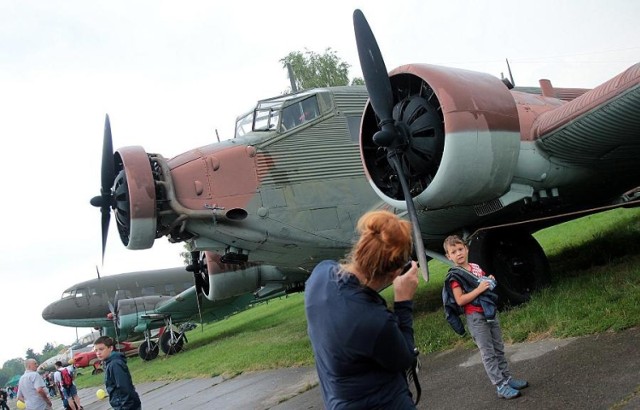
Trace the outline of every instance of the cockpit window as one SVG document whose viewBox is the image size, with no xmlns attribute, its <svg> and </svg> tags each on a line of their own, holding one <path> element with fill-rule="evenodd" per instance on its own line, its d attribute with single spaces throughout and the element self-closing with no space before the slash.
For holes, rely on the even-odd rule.
<svg viewBox="0 0 640 410">
<path fill-rule="evenodd" d="M 176 295 L 175 286 L 174 284 L 165 284 L 165 295 L 174 296 Z"/>
<path fill-rule="evenodd" d="M 242 136 L 251 131 L 268 131 L 275 130 L 279 124 L 280 108 L 281 102 L 267 104 L 261 103 L 255 110 L 240 117 L 236 121 L 235 137 Z"/>
<path fill-rule="evenodd" d="M 62 295 L 61 299 L 68 299 L 74 297 L 75 293 L 75 289 L 71 289 L 64 291 Z"/>
<path fill-rule="evenodd" d="M 279 104 L 261 104 L 261 106 L 255 110 L 255 118 L 253 126 L 253 131 L 266 131 L 275 130 L 279 122 L 280 110 Z"/>
<path fill-rule="evenodd" d="M 86 289 L 82 288 L 81 289 L 77 289 L 75 292 L 75 296 L 76 298 L 80 298 L 85 296 L 87 292 Z"/>
<path fill-rule="evenodd" d="M 319 109 L 316 95 L 312 95 L 312 96 L 288 106 L 283 109 L 281 129 L 282 131 L 288 130 L 312 120 L 319 116 Z"/>
<path fill-rule="evenodd" d="M 155 286 L 149 286 L 147 287 L 143 287 L 141 291 L 141 295 L 143 296 L 147 296 L 154 295 L 155 293 Z"/>
<path fill-rule="evenodd" d="M 330 101 L 325 101 L 320 105 L 317 94 L 324 94 L 316 90 L 312 93 L 308 92 L 304 92 L 291 95 L 287 95 L 260 101 L 254 110 L 240 116 L 236 121 L 235 137 L 241 136 L 253 131 L 275 131 L 276 129 L 281 132 L 287 131 L 298 126 L 306 123 L 318 117 L 329 109 Z"/>
<path fill-rule="evenodd" d="M 251 111 L 239 117 L 236 121 L 235 137 L 239 137 L 244 135 L 252 131 L 254 111 Z"/>
</svg>

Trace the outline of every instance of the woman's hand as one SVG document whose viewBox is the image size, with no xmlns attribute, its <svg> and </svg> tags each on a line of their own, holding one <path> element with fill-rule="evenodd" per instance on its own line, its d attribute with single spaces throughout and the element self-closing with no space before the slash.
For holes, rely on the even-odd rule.
<svg viewBox="0 0 640 410">
<path fill-rule="evenodd" d="M 395 302 L 405 301 L 414 299 L 413 298 L 419 282 L 418 273 L 418 266 L 416 261 L 412 261 L 412 266 L 405 274 L 401 275 L 402 269 L 400 267 L 397 271 L 398 276 L 393 280 L 394 292 L 394 298 Z"/>
</svg>

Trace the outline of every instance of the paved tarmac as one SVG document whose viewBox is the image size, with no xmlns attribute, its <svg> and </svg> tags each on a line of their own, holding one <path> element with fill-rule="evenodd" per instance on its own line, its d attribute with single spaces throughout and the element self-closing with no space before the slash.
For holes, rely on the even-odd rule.
<svg viewBox="0 0 640 410">
<path fill-rule="evenodd" d="M 509 401 L 498 398 L 485 373 L 477 350 L 457 349 L 421 357 L 422 369 L 420 375 L 423 394 L 418 409 L 537 409 L 600 409 L 623 410 L 640 409 L 640 327 L 621 332 L 566 339 L 548 339 L 537 342 L 509 345 L 506 349 L 512 372 L 515 376 L 528 379 L 530 386 L 522 391 L 522 397 Z M 225 380 L 221 377 L 164 382 L 141 383 L 136 385 L 145 410 L 178 409 L 262 409 L 285 410 L 324 409 L 315 368 L 306 367 L 247 373 Z M 107 400 L 98 401 L 95 394 L 98 388 L 87 388 L 79 392 L 85 410 L 110 410 Z M 56 410 L 62 408 L 60 400 L 54 400 Z M 11 409 L 16 408 L 13 400 Z"/>
</svg>

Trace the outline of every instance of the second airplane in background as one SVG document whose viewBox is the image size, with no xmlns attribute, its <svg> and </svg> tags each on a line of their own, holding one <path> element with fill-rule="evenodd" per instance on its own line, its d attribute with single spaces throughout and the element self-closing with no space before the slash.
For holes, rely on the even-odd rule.
<svg viewBox="0 0 640 410">
<path fill-rule="evenodd" d="M 190 329 L 189 324 L 193 321 L 213 322 L 245 309 L 256 303 L 289 293 L 302 290 L 307 275 L 303 272 L 285 271 L 268 266 L 234 265 L 229 267 L 219 263 L 220 270 L 235 272 L 240 277 L 254 276 L 254 287 L 249 291 L 238 288 L 232 281 L 226 280 L 226 293 L 215 300 L 204 299 L 197 292 L 193 277 L 186 267 L 125 273 L 98 278 L 76 284 L 64 291 L 60 300 L 52 303 L 43 310 L 42 317 L 49 322 L 63 326 L 101 328 L 101 333 L 115 337 L 121 341 L 141 337 L 145 339 L 140 345 L 138 353 L 143 360 L 151 360 L 157 356 L 160 349 L 166 354 L 174 354 L 181 351 L 186 340 L 185 332 Z M 152 330 L 165 328 L 157 342 L 151 339 Z"/>
</svg>

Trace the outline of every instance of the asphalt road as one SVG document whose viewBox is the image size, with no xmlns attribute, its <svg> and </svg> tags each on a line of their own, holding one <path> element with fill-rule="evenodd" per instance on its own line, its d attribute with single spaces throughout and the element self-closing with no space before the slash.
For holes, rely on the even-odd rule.
<svg viewBox="0 0 640 410">
<path fill-rule="evenodd" d="M 640 409 L 640 328 L 634 328 L 622 332 L 567 339 L 549 339 L 533 343 L 525 343 L 506 346 L 513 375 L 529 380 L 531 386 L 523 390 L 520 398 L 508 401 L 498 398 L 485 373 L 477 351 L 458 349 L 421 357 L 422 367 L 420 377 L 422 388 L 422 398 L 418 408 L 423 409 L 541 409 L 605 409 L 620 410 Z M 304 367 L 243 374 L 225 381 L 222 377 L 164 382 L 143 383 L 136 386 L 145 410 L 178 409 L 263 409 L 285 410 L 324 409 L 314 367 Z M 106 400 L 99 401 L 95 394 L 97 387 L 79 391 L 84 410 L 105 410 L 110 408 Z M 62 408 L 60 400 L 54 400 L 55 410 Z M 13 400 L 10 408 L 16 408 Z"/>
</svg>

